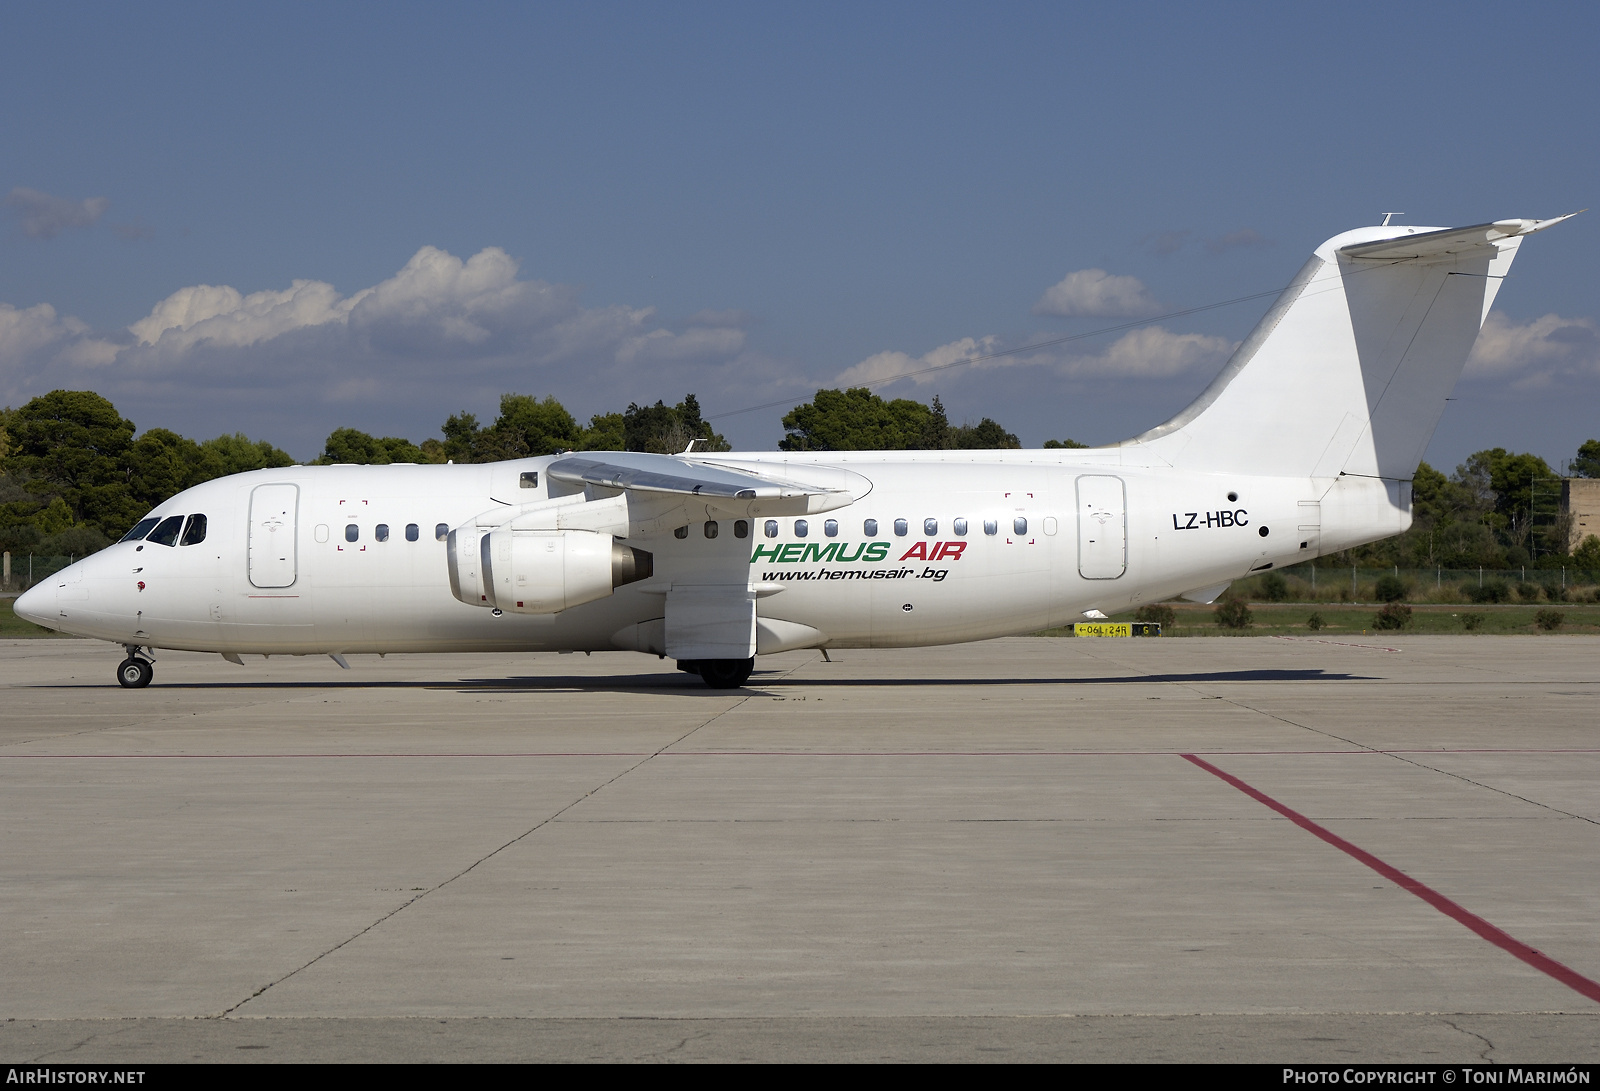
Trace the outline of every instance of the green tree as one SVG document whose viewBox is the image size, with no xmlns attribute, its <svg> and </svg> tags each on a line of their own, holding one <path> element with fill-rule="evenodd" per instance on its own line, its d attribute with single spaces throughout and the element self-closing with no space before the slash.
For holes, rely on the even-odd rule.
<svg viewBox="0 0 1600 1091">
<path fill-rule="evenodd" d="M 216 476 L 207 465 L 204 453 L 199 444 L 167 429 L 155 428 L 148 430 L 132 443 L 127 456 L 128 481 L 133 496 L 146 511 L 185 489 Z"/>
<path fill-rule="evenodd" d="M 474 455 L 481 432 L 476 416 L 471 413 L 464 411 L 450 416 L 442 426 L 441 431 L 444 437 L 443 452 L 447 460 L 455 462 L 475 462 Z"/>
<path fill-rule="evenodd" d="M 208 477 L 215 478 L 265 468 L 280 468 L 294 465 L 293 457 L 265 441 L 251 441 L 242 432 L 223 435 L 199 444 Z"/>
<path fill-rule="evenodd" d="M 404 438 L 390 437 L 377 438 L 353 428 L 340 428 L 331 433 L 326 441 L 323 455 L 316 461 L 321 464 L 385 465 L 396 462 L 418 463 L 424 461 L 422 449 Z"/>
<path fill-rule="evenodd" d="M 950 449 L 969 450 L 1021 449 L 1020 439 L 987 416 L 977 425 L 965 425 L 949 428 L 948 443 Z"/>
<path fill-rule="evenodd" d="M 863 387 L 844 389 L 819 389 L 812 401 L 797 407 L 784 416 L 782 422 L 787 434 L 779 446 L 784 451 L 922 450 L 939 423 L 933 411 L 921 403 L 906 399 L 886 401 Z"/>
<path fill-rule="evenodd" d="M 618 412 L 594 415 L 584 432 L 578 449 L 586 451 L 620 451 L 626 449 L 626 429 L 625 414 Z"/>
<path fill-rule="evenodd" d="M 1590 439 L 1580 445 L 1576 456 L 1570 464 L 1570 474 L 1575 477 L 1600 478 L 1600 440 Z M 4 452 L 0 452 L 2 458 Z"/>
<path fill-rule="evenodd" d="M 1573 551 L 1572 560 L 1578 567 L 1593 572 L 1600 572 L 1600 537 L 1591 534 L 1586 537 L 1577 549 Z"/>
<path fill-rule="evenodd" d="M 576 449 L 581 442 L 582 430 L 569 411 L 551 395 L 539 400 L 532 396 L 507 393 L 500 399 L 500 416 L 480 440 L 477 461 L 500 460 L 552 454 L 558 451 Z"/>
<path fill-rule="evenodd" d="M 729 451 L 732 447 L 703 419 L 697 397 L 691 393 L 677 405 L 669 407 L 659 400 L 652 406 L 629 405 L 622 415 L 624 450 L 671 454 L 681 454 L 693 439 L 696 452 Z"/>
<path fill-rule="evenodd" d="M 135 425 L 120 416 L 110 401 L 92 392 L 57 390 L 35 398 L 11 414 L 7 427 L 13 449 L 6 459 L 7 471 L 31 493 L 43 497 L 60 496 L 72 511 L 75 521 L 88 523 L 110 538 L 119 537 L 143 511 L 128 485 L 128 457 Z"/>
<path fill-rule="evenodd" d="M 1051 439 L 1044 442 L 1043 449 L 1087 449 L 1090 445 L 1079 442 L 1069 438 L 1070 439 L 1059 440 Z"/>
</svg>

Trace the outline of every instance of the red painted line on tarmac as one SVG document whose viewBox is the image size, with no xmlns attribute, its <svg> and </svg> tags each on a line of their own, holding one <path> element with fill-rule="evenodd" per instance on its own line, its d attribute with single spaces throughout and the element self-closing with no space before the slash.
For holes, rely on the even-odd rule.
<svg viewBox="0 0 1600 1091">
<path fill-rule="evenodd" d="M 1191 753 L 1184 753 L 1183 758 L 1212 774 L 1408 891 L 1486 940 L 1593 1001 L 1600 1002 L 1600 983 L 1590 979 L 1522 942 L 1445 896 L 1239 779 Z"/>
</svg>

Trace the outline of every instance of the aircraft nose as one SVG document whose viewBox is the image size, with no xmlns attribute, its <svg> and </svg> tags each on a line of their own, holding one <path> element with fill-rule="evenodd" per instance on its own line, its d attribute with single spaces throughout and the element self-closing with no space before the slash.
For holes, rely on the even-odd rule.
<svg viewBox="0 0 1600 1091">
<path fill-rule="evenodd" d="M 47 580 L 23 593 L 14 601 L 13 609 L 17 616 L 39 625 L 48 626 L 54 618 L 54 587 L 52 582 Z"/>
</svg>

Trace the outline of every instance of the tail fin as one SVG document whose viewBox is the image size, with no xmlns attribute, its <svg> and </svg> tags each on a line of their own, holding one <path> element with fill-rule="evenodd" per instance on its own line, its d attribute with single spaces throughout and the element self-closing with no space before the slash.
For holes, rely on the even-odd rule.
<svg viewBox="0 0 1600 1091">
<path fill-rule="evenodd" d="M 1522 238 L 1570 217 L 1539 220 L 1514 219 L 1456 229 L 1381 227 L 1358 229 L 1329 239 L 1317 250 L 1201 397 L 1173 419 L 1123 445 L 1143 445 L 1173 466 L 1191 470 L 1320 477 L 1355 476 L 1409 480 L 1417 467 Z"/>
</svg>

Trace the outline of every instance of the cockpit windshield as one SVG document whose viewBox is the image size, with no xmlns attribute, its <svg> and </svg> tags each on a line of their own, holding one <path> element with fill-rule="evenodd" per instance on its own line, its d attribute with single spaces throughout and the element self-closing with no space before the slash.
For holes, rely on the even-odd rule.
<svg viewBox="0 0 1600 1091">
<path fill-rule="evenodd" d="M 184 546 L 199 544 L 205 540 L 207 528 L 207 517 L 203 514 L 193 514 L 188 517 L 188 522 L 183 533 L 180 544 Z"/>
<path fill-rule="evenodd" d="M 154 530 L 148 535 L 147 542 L 171 547 L 175 545 L 185 517 L 181 515 L 174 515 L 161 520 Z"/>
<path fill-rule="evenodd" d="M 157 517 L 152 517 L 142 520 L 137 524 L 118 541 L 122 542 L 129 542 L 143 539 L 161 520 Z"/>
</svg>

